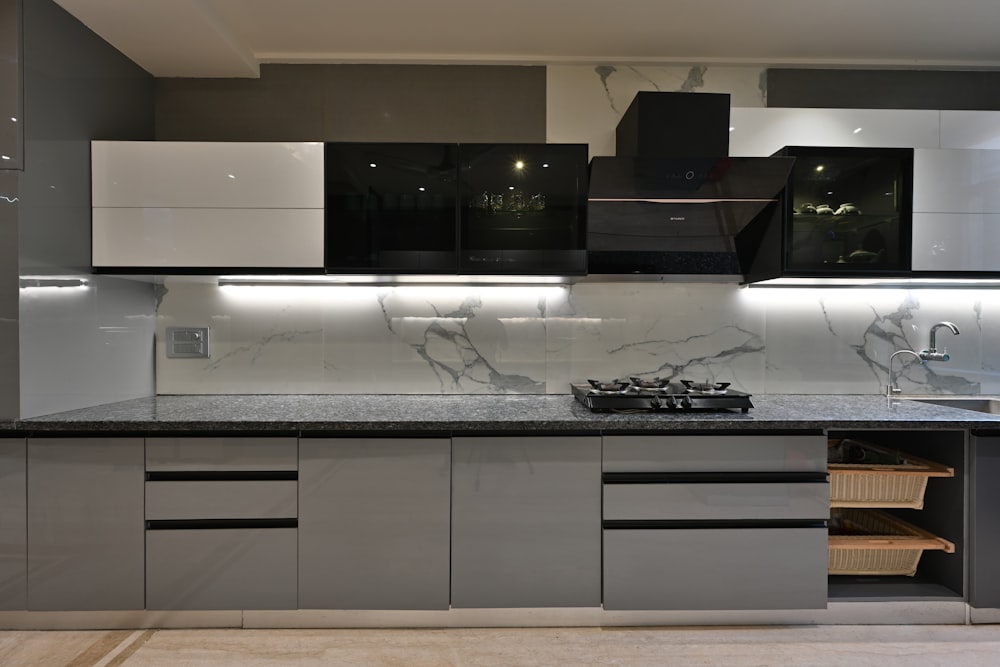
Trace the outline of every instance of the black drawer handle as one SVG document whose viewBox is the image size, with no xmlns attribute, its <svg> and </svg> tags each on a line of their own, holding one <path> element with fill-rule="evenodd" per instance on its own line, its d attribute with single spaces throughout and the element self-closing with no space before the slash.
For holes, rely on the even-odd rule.
<svg viewBox="0 0 1000 667">
<path fill-rule="evenodd" d="M 828 472 L 604 472 L 601 480 L 606 484 L 660 484 L 683 483 L 689 484 L 732 483 L 828 483 Z"/>
<path fill-rule="evenodd" d="M 620 530 L 624 529 L 637 530 L 672 529 L 697 529 L 778 528 L 782 529 L 801 528 L 827 528 L 828 521 L 818 519 L 810 520 L 793 519 L 789 520 L 775 519 L 771 520 L 763 519 L 756 519 L 739 520 L 603 520 L 603 528 L 607 530 Z"/>
<path fill-rule="evenodd" d="M 208 519 L 186 520 L 146 520 L 146 530 L 192 530 L 225 529 L 289 528 L 297 528 L 298 520 L 294 518 L 288 519 Z"/>
<path fill-rule="evenodd" d="M 148 471 L 145 477 L 146 481 L 296 481 L 298 477 L 298 471 L 196 471 Z"/>
</svg>

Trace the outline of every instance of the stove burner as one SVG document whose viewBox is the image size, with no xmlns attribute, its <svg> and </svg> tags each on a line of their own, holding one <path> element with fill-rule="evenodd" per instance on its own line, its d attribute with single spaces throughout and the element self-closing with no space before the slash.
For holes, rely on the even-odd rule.
<svg viewBox="0 0 1000 667">
<path fill-rule="evenodd" d="M 669 380 L 660 378 L 655 378 L 651 380 L 647 380 L 634 376 L 628 376 L 632 387 L 643 389 L 661 389 L 666 388 L 669 383 Z"/>
<path fill-rule="evenodd" d="M 711 394 L 723 394 L 727 393 L 727 389 L 731 383 L 727 382 L 713 383 L 707 381 L 703 383 L 697 383 L 687 380 L 680 380 L 688 392 L 692 393 Z"/>
<path fill-rule="evenodd" d="M 628 382 L 617 380 L 606 382 L 597 380 L 587 379 L 588 382 L 594 390 L 603 393 L 620 393 L 626 390 L 630 386 Z"/>
</svg>

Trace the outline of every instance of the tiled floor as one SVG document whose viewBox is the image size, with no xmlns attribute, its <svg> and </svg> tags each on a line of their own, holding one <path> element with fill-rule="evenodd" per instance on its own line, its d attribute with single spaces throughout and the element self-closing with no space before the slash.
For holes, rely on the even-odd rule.
<svg viewBox="0 0 1000 667">
<path fill-rule="evenodd" d="M 529 667 L 585 666 L 660 667 L 714 666 L 737 667 L 932 667 L 995 667 L 1000 664 L 1000 625 L 971 626 L 781 626 L 722 628 L 688 627 L 652 628 L 576 628 L 397 630 L 161 630 L 113 631 L 0 631 L 0 666 L 5 667 L 256 667 L 261 666 L 322 667 Z"/>
</svg>

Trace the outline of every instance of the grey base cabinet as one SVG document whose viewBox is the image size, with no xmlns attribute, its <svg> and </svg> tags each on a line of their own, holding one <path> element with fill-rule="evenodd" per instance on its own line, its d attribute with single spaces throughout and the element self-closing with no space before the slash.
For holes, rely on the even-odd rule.
<svg viewBox="0 0 1000 667">
<path fill-rule="evenodd" d="M 26 608 L 27 598 L 27 563 L 26 546 L 27 524 L 26 489 L 26 447 L 24 438 L 0 438 L 0 610 L 22 610 Z"/>
<path fill-rule="evenodd" d="M 452 604 L 453 608 L 598 607 L 601 603 L 601 441 L 599 436 L 506 436 L 502 437 L 458 437 L 453 440 Z"/>
<path fill-rule="evenodd" d="M 603 603 L 606 610 L 730 610 L 826 608 L 828 593 L 828 520 L 830 501 L 826 456 L 827 441 L 824 435 L 686 435 L 604 436 L 603 443 Z"/>
<path fill-rule="evenodd" d="M 1000 487 L 997 482 L 1000 478 L 1000 434 L 986 436 L 972 436 L 971 441 L 972 464 L 971 469 L 971 490 L 969 540 L 969 604 L 976 608 L 1000 608 Z"/>
<path fill-rule="evenodd" d="M 299 608 L 404 610 L 409 609 L 443 610 L 449 606 L 450 440 L 434 438 L 307 438 L 300 440 L 299 503 Z"/>
<path fill-rule="evenodd" d="M 143 508 L 144 452 L 142 438 L 29 438 L 27 444 L 28 553 L 28 609 L 35 611 L 100 610 L 135 610 L 144 608 L 144 531 Z"/>
<path fill-rule="evenodd" d="M 297 438 L 286 436 L 209 436 L 201 437 L 151 437 L 146 439 L 146 480 L 145 485 L 146 603 L 147 609 L 170 610 L 293 609 L 297 607 Z"/>
<path fill-rule="evenodd" d="M 146 532 L 147 555 L 147 608 L 159 610 L 286 609 L 295 609 L 297 590 L 296 565 L 296 528 L 259 528 L 243 529 L 150 530 Z"/>
<path fill-rule="evenodd" d="M 732 610 L 825 608 L 827 596 L 827 529 L 821 527 L 793 529 L 741 528 L 645 530 L 606 530 L 604 544 L 604 607 L 608 610 Z"/>
</svg>

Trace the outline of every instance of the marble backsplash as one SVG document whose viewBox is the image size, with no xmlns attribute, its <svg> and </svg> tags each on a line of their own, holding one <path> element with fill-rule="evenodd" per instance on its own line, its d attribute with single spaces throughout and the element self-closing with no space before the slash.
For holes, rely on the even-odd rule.
<svg viewBox="0 0 1000 667">
<path fill-rule="evenodd" d="M 568 393 L 570 383 L 629 376 L 725 381 L 752 393 L 878 394 L 886 390 L 889 356 L 900 348 L 927 348 L 930 326 L 943 319 L 956 323 L 960 336 L 938 329 L 938 348 L 948 348 L 949 362 L 916 363 L 910 355 L 896 357 L 892 374 L 905 393 L 1000 393 L 1000 294 L 987 290 L 816 289 L 742 288 L 733 284 L 612 283 L 584 282 L 569 286 L 394 286 L 326 286 L 232 287 L 181 279 L 165 282 L 157 314 L 156 377 L 158 394 L 349 393 Z M 167 326 L 211 327 L 211 356 L 207 359 L 167 359 L 162 336 Z"/>
</svg>

